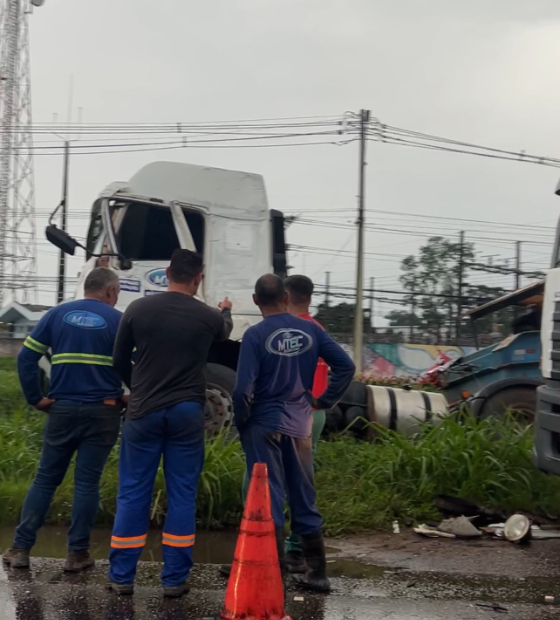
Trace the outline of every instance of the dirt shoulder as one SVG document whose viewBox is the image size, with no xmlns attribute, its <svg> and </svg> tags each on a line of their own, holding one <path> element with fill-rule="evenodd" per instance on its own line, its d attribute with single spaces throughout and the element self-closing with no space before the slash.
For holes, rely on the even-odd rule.
<svg viewBox="0 0 560 620">
<path fill-rule="evenodd" d="M 337 560 L 351 559 L 362 564 L 381 567 L 391 570 L 404 570 L 418 572 L 439 572 L 462 575 L 487 575 L 521 579 L 534 577 L 551 578 L 560 577 L 560 540 L 551 540 L 533 541 L 527 546 L 519 546 L 504 541 L 487 538 L 474 540 L 432 539 L 421 537 L 410 531 L 406 531 L 399 535 L 387 534 L 376 534 L 346 537 L 342 539 L 331 539 L 327 541 L 330 565 L 334 569 Z"/>
</svg>

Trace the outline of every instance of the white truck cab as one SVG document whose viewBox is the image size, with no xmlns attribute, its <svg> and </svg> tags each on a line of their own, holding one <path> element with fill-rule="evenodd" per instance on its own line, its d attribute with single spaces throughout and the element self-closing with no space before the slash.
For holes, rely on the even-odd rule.
<svg viewBox="0 0 560 620">
<path fill-rule="evenodd" d="M 118 309 L 123 310 L 135 299 L 164 292 L 167 287 L 166 268 L 175 249 L 181 248 L 199 251 L 204 257 L 204 281 L 198 296 L 212 307 L 227 295 L 232 302 L 233 332 L 229 341 L 215 344 L 210 352 L 208 368 L 208 389 L 207 426 L 215 430 L 231 420 L 231 392 L 235 378 L 240 341 L 247 328 L 261 319 L 258 309 L 251 300 L 255 282 L 262 274 L 274 272 L 282 277 L 286 276 L 286 250 L 284 238 L 284 219 L 282 213 L 269 209 L 263 177 L 256 174 L 171 162 L 154 162 L 143 167 L 127 182 L 111 183 L 93 204 L 85 248 L 87 261 L 80 273 L 74 299 L 82 298 L 85 278 L 95 266 L 100 255 L 109 255 L 109 266 L 118 273 L 121 286 Z"/>
</svg>

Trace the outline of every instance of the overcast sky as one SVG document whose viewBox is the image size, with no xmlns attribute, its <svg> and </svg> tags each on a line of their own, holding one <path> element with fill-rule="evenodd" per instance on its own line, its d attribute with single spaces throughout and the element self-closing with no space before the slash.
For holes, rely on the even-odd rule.
<svg viewBox="0 0 560 620">
<path fill-rule="evenodd" d="M 74 75 L 73 116 L 81 106 L 84 122 L 165 122 L 333 115 L 368 107 L 383 123 L 501 148 L 560 158 L 560 91 L 557 80 L 560 63 L 560 4 L 553 0 L 298 0 L 207 0 L 193 3 L 182 0 L 48 0 L 31 18 L 31 48 L 34 121 L 39 122 L 66 118 L 70 75 Z M 398 147 L 369 142 L 366 208 L 381 210 L 554 226 L 560 206 L 560 200 L 553 195 L 560 169 Z M 70 209 L 89 209 L 98 192 L 111 181 L 127 179 L 146 162 L 164 159 L 250 171 L 264 174 L 270 206 L 281 210 L 348 209 L 350 222 L 356 207 L 358 148 L 356 143 L 344 147 L 322 146 L 279 149 L 180 150 L 164 153 L 82 156 L 72 159 Z M 377 232 L 367 234 L 367 250 L 388 253 L 386 260 L 367 259 L 366 277 L 374 276 L 387 289 L 398 288 L 399 256 L 415 251 L 427 238 Z M 297 254 L 289 262 L 321 282 L 327 269 L 337 285 L 353 284 L 353 258 Z M 35 157 L 37 210 L 43 213 L 60 200 L 62 161 L 56 156 Z M 347 230 L 294 226 L 289 229 L 289 242 L 325 248 L 354 250 L 356 242 Z M 546 246 L 527 246 L 524 257 L 531 267 L 546 266 L 550 249 Z M 55 274 L 55 250 L 40 243 L 40 276 Z M 514 249 L 487 241 L 476 246 L 483 253 L 511 257 Z M 87 221 L 71 219 L 71 232 L 83 236 Z M 76 275 L 80 262 L 72 261 L 69 275 Z M 449 227 L 448 235 L 458 235 L 460 224 Z M 375 213 L 367 214 L 368 223 L 379 221 Z M 41 301 L 50 302 L 53 294 L 41 294 Z"/>
</svg>

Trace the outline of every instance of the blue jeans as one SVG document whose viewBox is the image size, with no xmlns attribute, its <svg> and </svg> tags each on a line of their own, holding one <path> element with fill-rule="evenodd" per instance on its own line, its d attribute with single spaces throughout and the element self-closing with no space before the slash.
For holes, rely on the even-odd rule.
<svg viewBox="0 0 560 620">
<path fill-rule="evenodd" d="M 252 472 L 255 463 L 267 463 L 273 519 L 276 529 L 285 529 L 285 499 L 287 495 L 291 519 L 292 533 L 298 536 L 313 534 L 321 529 L 323 524 L 322 518 L 315 506 L 316 496 L 313 479 L 313 457 L 312 438 L 296 439 L 259 425 L 252 420 L 239 429 L 240 438 L 247 462 L 247 471 Z"/>
<path fill-rule="evenodd" d="M 130 584 L 134 582 L 137 564 L 146 541 L 154 482 L 162 454 L 167 496 L 167 513 L 162 536 L 164 567 L 161 577 L 164 586 L 176 586 L 185 582 L 193 565 L 192 552 L 195 536 L 196 495 L 204 461 L 204 408 L 202 404 L 191 402 L 183 402 L 174 406 L 154 412 L 137 419 L 126 419 L 123 428 L 119 468 L 119 489 L 117 501 L 117 510 L 111 543 L 109 579 L 117 584 Z"/>
<path fill-rule="evenodd" d="M 52 405 L 43 430 L 43 444 L 39 468 L 23 505 L 20 523 L 16 531 L 13 546 L 22 549 L 30 549 L 35 545 L 37 533 L 45 521 L 54 493 L 65 477 L 73 455 L 77 453 L 74 477 L 74 498 L 70 529 L 68 535 L 68 552 L 75 552 L 89 549 L 91 531 L 95 523 L 99 502 L 99 482 L 108 457 L 117 440 L 120 427 L 120 407 L 105 405 L 101 403 L 82 403 L 70 401 L 57 401 Z"/>
</svg>

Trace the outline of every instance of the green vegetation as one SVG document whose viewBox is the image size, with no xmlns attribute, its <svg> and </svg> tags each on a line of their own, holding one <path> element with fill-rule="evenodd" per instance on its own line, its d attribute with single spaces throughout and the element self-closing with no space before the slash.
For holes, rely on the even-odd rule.
<svg viewBox="0 0 560 620">
<path fill-rule="evenodd" d="M 333 535 L 385 527 L 395 518 L 401 521 L 430 519 L 437 516 L 432 505 L 433 494 L 442 493 L 460 496 L 490 506 L 513 510 L 537 511 L 541 509 L 554 514 L 560 514 L 560 478 L 548 477 L 534 469 L 531 462 L 532 431 L 518 426 L 514 420 L 489 420 L 479 423 L 467 417 L 462 422 L 449 418 L 436 428 L 427 428 L 415 439 L 405 439 L 383 429 L 378 429 L 378 439 L 373 443 L 358 441 L 346 433 L 320 443 L 316 463 L 319 506 L 324 515 L 327 532 Z M 14 371 L 0 370 L 0 523 L 9 524 L 16 522 L 28 487 L 34 476 L 40 452 L 43 414 L 29 410 L 24 406 Z M 223 435 L 208 442 L 206 460 L 198 498 L 198 517 L 201 527 L 220 527 L 238 523 L 241 511 L 241 484 L 244 468 L 244 459 L 239 443 Z M 112 453 L 102 482 L 99 523 L 111 523 L 115 510 L 118 449 Z M 73 475 L 70 471 L 55 498 L 50 514 L 51 522 L 68 523 L 71 508 Z M 157 475 L 152 514 L 154 524 L 160 523 L 165 512 L 165 493 L 162 471 Z"/>
</svg>

